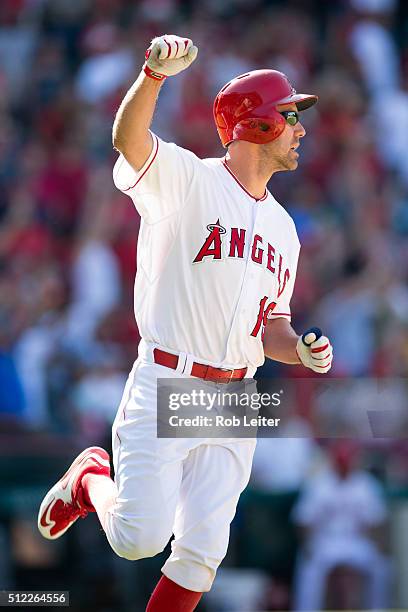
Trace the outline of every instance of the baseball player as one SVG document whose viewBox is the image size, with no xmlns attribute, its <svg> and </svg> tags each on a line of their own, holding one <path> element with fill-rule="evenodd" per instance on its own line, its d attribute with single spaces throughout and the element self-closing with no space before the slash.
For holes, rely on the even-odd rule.
<svg viewBox="0 0 408 612">
<path fill-rule="evenodd" d="M 303 490 L 292 512 L 292 518 L 302 530 L 304 537 L 303 545 L 298 556 L 297 570 L 295 574 L 295 585 L 294 610 L 315 612 L 324 609 L 325 596 L 330 575 L 335 568 L 348 568 L 353 570 L 364 579 L 363 599 L 365 608 L 372 610 L 388 609 L 389 605 L 389 596 L 390 562 L 377 545 L 372 533 L 373 529 L 384 528 L 387 515 L 387 510 L 380 485 L 372 475 L 361 468 L 358 461 L 359 447 L 352 441 L 338 439 L 328 447 L 330 464 L 311 479 Z M 352 594 L 348 593 L 348 608 L 354 599 Z"/>
<path fill-rule="evenodd" d="M 186 612 L 194 610 L 204 592 L 210 590 L 218 566 L 226 554 L 230 527 L 240 494 L 248 482 L 255 445 L 254 439 L 158 439 L 156 434 L 157 378 L 197 378 L 221 385 L 252 377 L 266 356 L 288 364 L 301 364 L 323 374 L 331 368 L 332 346 L 316 327 L 299 337 L 291 327 L 290 301 L 294 286 L 300 244 L 292 219 L 265 187 L 274 172 L 297 169 L 300 140 L 306 135 L 298 114 L 317 102 L 317 96 L 297 93 L 284 74 L 273 70 L 257 70 L 237 77 L 223 87 L 214 101 L 214 119 L 226 156 L 221 159 L 202 159 L 172 143 L 166 143 L 149 130 L 158 94 L 166 79 L 189 67 L 199 52 L 191 40 L 168 34 L 154 39 L 147 51 L 143 69 L 121 103 L 113 127 L 113 144 L 120 154 L 113 171 L 115 186 L 131 197 L 142 219 L 138 244 L 138 266 L 135 287 L 135 315 L 142 339 L 113 427 L 113 461 L 116 480 L 111 480 L 108 452 L 95 446 L 84 450 L 45 497 L 39 510 L 38 527 L 45 538 L 58 538 L 79 518 L 95 510 L 113 551 L 130 561 L 153 556 L 162 551 L 173 533 L 172 552 L 162 569 L 163 574 L 148 604 L 147 611 Z"/>
</svg>

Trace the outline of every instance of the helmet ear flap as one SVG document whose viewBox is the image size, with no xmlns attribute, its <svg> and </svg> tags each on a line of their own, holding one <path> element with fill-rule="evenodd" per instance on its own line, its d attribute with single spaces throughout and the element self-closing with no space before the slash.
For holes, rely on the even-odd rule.
<svg viewBox="0 0 408 612">
<path fill-rule="evenodd" d="M 262 118 L 256 117 L 245 119 L 236 124 L 233 130 L 233 140 L 242 140 L 258 144 L 265 144 L 273 141 L 281 135 L 285 128 L 285 120 L 283 116 L 274 109 L 270 112 L 270 116 Z"/>
</svg>

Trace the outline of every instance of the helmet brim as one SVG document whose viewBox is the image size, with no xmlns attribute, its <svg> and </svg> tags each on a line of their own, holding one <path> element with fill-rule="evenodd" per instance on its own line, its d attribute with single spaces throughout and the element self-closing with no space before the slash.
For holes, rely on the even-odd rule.
<svg viewBox="0 0 408 612">
<path fill-rule="evenodd" d="M 283 105 L 296 104 L 299 111 L 303 111 L 309 108 L 315 104 L 318 100 L 318 96 L 309 94 L 304 94 L 298 93 L 300 94 L 294 94 L 287 97 L 274 103 L 274 107 Z"/>
</svg>

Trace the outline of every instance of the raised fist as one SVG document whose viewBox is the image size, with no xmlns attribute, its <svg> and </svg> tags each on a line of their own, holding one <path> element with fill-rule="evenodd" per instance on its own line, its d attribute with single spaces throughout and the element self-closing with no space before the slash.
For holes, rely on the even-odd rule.
<svg viewBox="0 0 408 612">
<path fill-rule="evenodd" d="M 143 68 L 147 76 L 156 80 L 162 80 L 169 76 L 173 76 L 185 69 L 196 59 L 198 49 L 190 39 L 180 37 L 173 35 L 164 35 L 153 39 L 145 55 L 145 63 Z"/>
<path fill-rule="evenodd" d="M 311 328 L 304 333 L 298 340 L 296 350 L 299 358 L 303 365 L 319 373 L 327 373 L 331 367 L 333 356 L 333 349 L 328 338 L 324 336 L 319 328 Z"/>
</svg>

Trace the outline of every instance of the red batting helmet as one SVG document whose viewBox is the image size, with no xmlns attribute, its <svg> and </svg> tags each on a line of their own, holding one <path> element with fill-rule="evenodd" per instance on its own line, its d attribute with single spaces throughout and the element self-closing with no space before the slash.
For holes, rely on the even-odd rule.
<svg viewBox="0 0 408 612">
<path fill-rule="evenodd" d="M 278 71 L 265 69 L 252 71 L 235 78 L 225 85 L 216 96 L 213 109 L 216 126 L 224 148 L 234 140 L 243 140 L 258 144 L 268 143 L 279 137 L 285 126 L 285 118 L 276 110 L 276 106 L 295 103 L 299 111 L 303 111 L 317 102 L 317 96 L 308 94 L 298 94 L 284 74 Z"/>
</svg>

